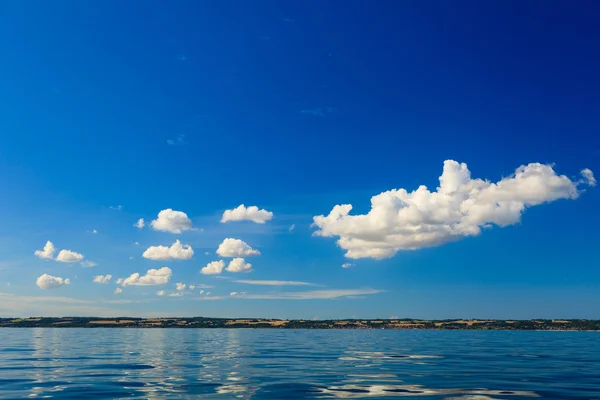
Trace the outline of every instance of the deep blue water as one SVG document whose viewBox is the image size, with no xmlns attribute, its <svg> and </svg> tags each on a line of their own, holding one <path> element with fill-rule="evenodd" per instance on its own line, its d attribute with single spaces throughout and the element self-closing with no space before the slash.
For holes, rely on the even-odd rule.
<svg viewBox="0 0 600 400">
<path fill-rule="evenodd" d="M 417 397 L 427 399 L 600 399 L 600 333 L 586 332 L 424 331 L 357 330 L 167 329 L 72 329 L 42 328 L 22 329 L 0 328 L 0 398 L 146 398 L 293 399 L 316 398 L 368 398 Z"/>
</svg>

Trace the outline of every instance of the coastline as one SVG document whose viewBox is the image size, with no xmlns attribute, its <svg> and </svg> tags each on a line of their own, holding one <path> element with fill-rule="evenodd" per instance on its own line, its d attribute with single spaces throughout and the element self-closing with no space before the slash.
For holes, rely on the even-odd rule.
<svg viewBox="0 0 600 400">
<path fill-rule="evenodd" d="M 140 318 L 126 317 L 108 318 L 86 317 L 30 317 L 28 318 L 0 318 L 0 328 L 131 328 L 135 329 L 146 328 L 163 328 L 212 329 L 218 328 L 233 329 L 250 329 L 255 328 L 278 329 L 309 329 L 398 330 L 491 330 L 504 331 L 508 330 L 529 331 L 600 331 L 600 320 L 569 319 L 551 320 L 542 319 L 526 320 L 457 319 L 449 320 L 393 319 L 351 319 L 329 320 L 296 320 L 249 318 L 218 318 L 198 317 L 176 318 Z"/>
</svg>

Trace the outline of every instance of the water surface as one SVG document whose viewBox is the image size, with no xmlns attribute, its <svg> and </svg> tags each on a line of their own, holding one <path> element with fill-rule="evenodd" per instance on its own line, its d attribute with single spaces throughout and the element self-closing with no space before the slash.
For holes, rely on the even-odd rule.
<svg viewBox="0 0 600 400">
<path fill-rule="evenodd" d="M 338 330 L 210 329 L 154 329 L 0 328 L 0 399 L 37 398 L 197 398 L 232 399 L 382 398 L 413 397 L 428 399 L 600 399 L 600 333 L 588 332 L 444 331 Z"/>
</svg>

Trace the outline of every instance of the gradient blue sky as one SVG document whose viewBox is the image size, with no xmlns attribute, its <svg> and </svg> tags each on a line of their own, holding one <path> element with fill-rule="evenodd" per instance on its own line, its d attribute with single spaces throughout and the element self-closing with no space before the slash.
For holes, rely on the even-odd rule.
<svg viewBox="0 0 600 400">
<path fill-rule="evenodd" d="M 36 315 L 223 316 L 302 318 L 392 317 L 439 318 L 600 318 L 599 189 L 582 180 L 581 169 L 600 171 L 600 53 L 599 2 L 525 2 L 309 1 L 177 1 L 28 2 L 4 1 L 0 6 L 0 189 L 0 316 Z M 391 189 L 415 190 L 422 184 L 434 192 L 447 159 L 467 163 L 473 177 L 497 182 L 529 163 L 548 164 L 577 187 L 578 199 L 561 199 L 528 208 L 516 225 L 484 227 L 482 233 L 377 259 L 349 259 L 333 237 L 314 237 L 313 216 L 327 215 L 335 205 L 353 204 L 352 215 L 368 213 L 372 196 Z M 214 253 L 224 238 L 240 238 L 262 254 L 245 260 L 254 265 L 251 273 L 200 274 L 200 269 L 221 257 Z M 162 209 L 186 212 L 196 229 L 176 234 L 132 227 L 138 219 L 154 220 Z M 157 286 L 127 286 L 115 295 L 115 280 L 166 265 L 173 271 L 169 283 Z M 148 246 L 171 245 L 177 239 L 195 249 L 191 260 L 157 261 L 142 258 Z M 264 225 L 247 221 L 219 223 L 224 210 L 251 204 L 275 213 Z M 49 240 L 58 248 L 81 252 L 95 267 L 39 259 L 33 254 Z M 44 291 L 35 284 L 41 274 L 70 279 L 70 284 Z M 250 285 L 239 280 L 303 281 L 316 286 Z M 175 283 L 213 286 L 185 291 L 179 297 L 157 296 L 159 290 L 175 294 Z M 94 275 L 113 275 L 109 284 L 92 283 Z"/>
</svg>

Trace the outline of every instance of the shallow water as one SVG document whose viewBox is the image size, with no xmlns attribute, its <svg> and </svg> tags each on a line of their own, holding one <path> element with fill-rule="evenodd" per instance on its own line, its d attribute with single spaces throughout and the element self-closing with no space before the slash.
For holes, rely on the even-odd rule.
<svg viewBox="0 0 600 400">
<path fill-rule="evenodd" d="M 0 398 L 173 398 L 268 399 L 417 397 L 427 399 L 600 399 L 600 333 L 586 332 L 444 331 L 341 330 L 205 329 L 150 329 L 0 328 Z"/>
</svg>

